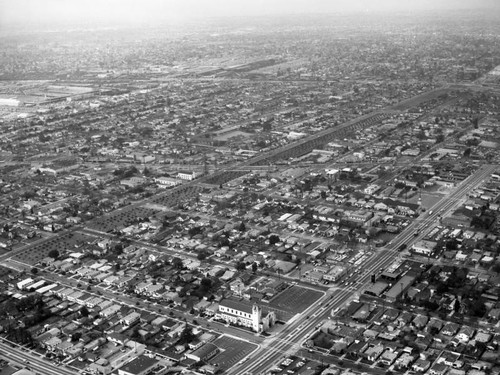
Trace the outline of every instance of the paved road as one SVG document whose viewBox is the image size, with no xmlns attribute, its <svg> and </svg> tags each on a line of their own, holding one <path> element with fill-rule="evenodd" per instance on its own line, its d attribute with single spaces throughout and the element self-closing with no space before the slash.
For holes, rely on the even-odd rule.
<svg viewBox="0 0 500 375">
<path fill-rule="evenodd" d="M 251 360 L 229 370 L 228 374 L 245 374 L 252 375 L 263 374 L 268 370 L 284 356 L 295 353 L 300 347 L 304 340 L 314 332 L 317 326 L 334 311 L 345 305 L 349 301 L 356 298 L 357 294 L 369 285 L 371 274 L 376 273 L 378 269 L 389 266 L 399 254 L 396 249 L 402 244 L 421 239 L 431 229 L 431 225 L 436 222 L 439 216 L 455 208 L 466 194 L 477 186 L 496 169 L 497 165 L 485 165 L 462 182 L 451 194 L 435 204 L 431 209 L 433 213 L 424 214 L 423 218 L 408 226 L 406 230 L 393 240 L 391 246 L 373 254 L 363 265 L 365 272 L 361 274 L 353 285 L 346 288 L 333 288 L 322 298 L 306 310 L 300 318 L 288 324 L 286 328 L 274 337 L 269 338 L 263 342 L 260 349 L 252 355 Z M 414 236 L 415 231 L 420 228 L 421 232 L 418 236 Z"/>
<path fill-rule="evenodd" d="M 21 350 L 16 346 L 12 348 L 11 344 L 2 339 L 0 342 L 0 357 L 10 362 L 16 363 L 22 367 L 27 367 L 38 374 L 63 375 L 74 375 L 78 373 L 78 369 L 67 366 L 57 365 L 41 357 L 39 353 L 26 349 Z"/>
</svg>

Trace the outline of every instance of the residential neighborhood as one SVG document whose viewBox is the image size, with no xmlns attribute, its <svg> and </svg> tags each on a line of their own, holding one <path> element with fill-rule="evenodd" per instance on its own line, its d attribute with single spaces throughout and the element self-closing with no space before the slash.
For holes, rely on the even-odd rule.
<svg viewBox="0 0 500 375">
<path fill-rule="evenodd" d="M 9 24 L 0 28 L 0 149 L 0 375 L 161 375 L 165 374 L 436 375 L 500 375 L 500 157 L 499 14 L 478 6 L 472 10 L 420 10 L 365 13 L 289 15 L 276 23 L 272 17 L 213 18 L 198 22 L 131 27 L 84 23 L 81 29 L 38 24 L 32 30 Z"/>
</svg>

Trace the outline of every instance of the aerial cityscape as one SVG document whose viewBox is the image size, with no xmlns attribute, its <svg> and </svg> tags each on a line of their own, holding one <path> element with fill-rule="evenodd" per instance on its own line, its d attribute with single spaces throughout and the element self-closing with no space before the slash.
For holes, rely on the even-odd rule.
<svg viewBox="0 0 500 375">
<path fill-rule="evenodd" d="M 112 0 L 0 0 L 0 375 L 160 375 L 169 374 L 288 375 L 500 375 L 500 1 L 295 0 L 242 1 Z"/>
</svg>

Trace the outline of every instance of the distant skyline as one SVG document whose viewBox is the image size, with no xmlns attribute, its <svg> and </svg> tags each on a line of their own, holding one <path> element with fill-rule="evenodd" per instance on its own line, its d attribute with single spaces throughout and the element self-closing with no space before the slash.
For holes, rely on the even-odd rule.
<svg viewBox="0 0 500 375">
<path fill-rule="evenodd" d="M 0 25 L 21 24 L 27 28 L 31 25 L 48 25 L 98 23 L 120 24 L 127 23 L 133 24 L 165 21 L 180 22 L 191 19 L 218 17 L 271 15 L 275 16 L 288 14 L 350 12 L 358 11 L 371 12 L 440 10 L 493 8 L 500 9 L 500 1 L 496 0 L 0 0 Z"/>
</svg>

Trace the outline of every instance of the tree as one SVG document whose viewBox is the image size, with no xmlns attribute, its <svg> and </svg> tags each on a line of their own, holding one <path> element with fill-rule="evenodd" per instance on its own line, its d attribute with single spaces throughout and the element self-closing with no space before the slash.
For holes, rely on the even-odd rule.
<svg viewBox="0 0 500 375">
<path fill-rule="evenodd" d="M 202 281 L 201 279 L 200 284 L 203 289 L 208 291 L 212 286 L 213 284 L 212 280 L 209 278 L 202 278 Z"/>
<path fill-rule="evenodd" d="M 469 158 L 471 155 L 471 149 L 470 147 L 466 149 L 465 150 L 463 154 L 463 155 L 465 158 Z"/>
<path fill-rule="evenodd" d="M 394 187 L 397 189 L 402 189 L 406 186 L 403 182 L 399 182 L 399 181 L 395 183 Z"/>
<path fill-rule="evenodd" d="M 256 273 L 256 272 L 258 268 L 258 267 L 257 263 L 253 262 L 251 268 L 252 266 L 252 272 L 255 273 Z"/>
<path fill-rule="evenodd" d="M 432 326 L 429 328 L 429 332 L 432 336 L 436 336 L 439 332 L 439 328 L 435 326 Z"/>
<path fill-rule="evenodd" d="M 87 307 L 85 306 L 83 306 L 80 310 L 80 314 L 84 317 L 88 317 L 89 315 L 89 311 Z"/>
<path fill-rule="evenodd" d="M 208 256 L 207 252 L 204 251 L 200 251 L 197 255 L 197 259 L 201 261 L 201 260 L 205 260 L 207 257 Z"/>
<path fill-rule="evenodd" d="M 34 267 L 31 269 L 31 273 L 35 275 L 38 273 L 38 268 Z"/>
<path fill-rule="evenodd" d="M 59 255 L 60 255 L 58 250 L 54 249 L 48 252 L 48 256 L 55 259 L 58 259 Z"/>
<path fill-rule="evenodd" d="M 474 299 L 476 300 L 471 300 L 469 306 L 469 311 L 472 316 L 479 317 L 483 317 L 486 312 L 486 306 L 483 300 L 481 299 Z"/>
<path fill-rule="evenodd" d="M 174 257 L 172 260 L 172 266 L 173 264 L 174 268 L 179 269 L 179 270 L 183 268 L 183 260 L 178 257 Z"/>
<path fill-rule="evenodd" d="M 500 262 L 496 262 L 493 266 L 492 269 L 494 272 L 499 273 L 500 273 Z"/>
<path fill-rule="evenodd" d="M 448 240 L 446 243 L 446 249 L 449 250 L 456 250 L 458 247 L 458 242 L 455 238 Z"/>
<path fill-rule="evenodd" d="M 193 237 L 194 236 L 198 235 L 198 234 L 202 233 L 202 228 L 198 226 L 197 226 L 190 228 L 188 231 L 189 236 Z"/>
<path fill-rule="evenodd" d="M 181 344 L 186 344 L 192 341 L 195 337 L 194 333 L 193 335 L 192 327 L 185 323 L 185 326 L 180 335 L 179 342 Z"/>
<path fill-rule="evenodd" d="M 123 252 L 123 245 L 122 243 L 118 243 L 114 246 L 113 251 L 115 254 L 116 255 L 121 255 Z"/>
<path fill-rule="evenodd" d="M 246 269 L 246 265 L 245 262 L 241 261 L 239 261 L 236 265 L 236 269 L 240 271 L 241 271 Z"/>
<path fill-rule="evenodd" d="M 280 239 L 278 235 L 277 235 L 274 234 L 269 237 L 269 242 L 272 246 L 273 245 L 277 243 L 280 242 Z"/>
<path fill-rule="evenodd" d="M 240 232 L 244 232 L 246 231 L 246 227 L 244 223 L 245 222 L 241 222 L 238 229 L 239 229 Z"/>
</svg>

